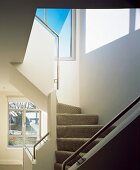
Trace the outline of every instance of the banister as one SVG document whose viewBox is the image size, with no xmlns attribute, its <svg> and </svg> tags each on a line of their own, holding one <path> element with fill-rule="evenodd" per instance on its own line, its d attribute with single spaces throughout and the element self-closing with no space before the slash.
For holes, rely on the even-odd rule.
<svg viewBox="0 0 140 170">
<path fill-rule="evenodd" d="M 40 18 L 36 15 L 35 16 L 44 26 L 45 24 L 45 28 L 46 26 L 54 35 L 55 33 L 55 36 L 59 37 L 59 35 L 52 29 Z"/>
<path fill-rule="evenodd" d="M 84 144 L 73 154 L 64 161 L 62 165 L 62 170 L 65 170 L 66 165 L 78 155 L 88 146 L 104 132 L 117 121 L 123 116 L 137 104 L 140 100 L 140 96 L 138 96 L 134 101 L 123 110 L 108 123 L 102 128 L 88 141 Z"/>
<path fill-rule="evenodd" d="M 33 159 L 36 159 L 36 146 L 40 144 L 50 133 L 49 132 L 41 138 L 33 147 Z"/>
<path fill-rule="evenodd" d="M 37 19 L 38 20 L 46 27 L 57 37 L 57 44 L 58 42 L 57 51 L 57 89 L 59 89 L 59 50 L 60 44 L 59 39 L 59 35 L 52 29 L 40 18 L 36 15 L 35 16 Z"/>
</svg>

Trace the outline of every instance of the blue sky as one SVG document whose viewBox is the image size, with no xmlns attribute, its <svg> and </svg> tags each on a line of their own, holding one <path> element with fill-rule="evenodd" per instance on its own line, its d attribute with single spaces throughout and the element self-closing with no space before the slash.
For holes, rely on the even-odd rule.
<svg viewBox="0 0 140 170">
<path fill-rule="evenodd" d="M 46 9 L 46 14 L 47 16 L 46 21 L 47 19 L 47 24 L 57 33 L 59 34 L 64 23 L 68 14 L 70 11 L 70 9 L 62 9 L 48 8 L 50 9 Z M 38 8 L 36 14 L 38 16 L 44 21 L 44 9 L 42 8 Z"/>
</svg>

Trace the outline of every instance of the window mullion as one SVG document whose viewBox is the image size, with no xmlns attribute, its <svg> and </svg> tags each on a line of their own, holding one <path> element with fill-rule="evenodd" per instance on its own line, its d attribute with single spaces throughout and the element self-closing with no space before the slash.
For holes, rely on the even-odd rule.
<svg viewBox="0 0 140 170">
<path fill-rule="evenodd" d="M 23 145 L 25 145 L 26 131 L 26 109 L 24 107 L 22 114 L 22 131 L 23 141 Z"/>
</svg>

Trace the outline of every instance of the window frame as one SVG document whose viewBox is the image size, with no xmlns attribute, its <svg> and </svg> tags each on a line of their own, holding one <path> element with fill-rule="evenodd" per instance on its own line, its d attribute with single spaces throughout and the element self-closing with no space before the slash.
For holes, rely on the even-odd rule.
<svg viewBox="0 0 140 170">
<path fill-rule="evenodd" d="M 71 9 L 71 35 L 70 50 L 70 56 L 66 57 L 63 57 L 59 56 L 59 60 L 62 61 L 72 61 L 76 60 L 76 9 Z M 43 19 L 38 16 L 47 26 L 47 16 L 46 16 L 47 14 L 46 9 L 48 8 L 44 8 L 44 14 Z"/>
<path fill-rule="evenodd" d="M 21 148 L 25 145 L 25 139 L 28 137 L 37 137 L 41 138 L 41 110 L 37 108 L 35 109 L 25 109 L 27 108 L 19 109 L 15 109 L 11 108 L 10 110 L 9 106 L 9 102 L 16 101 L 16 102 L 20 101 L 29 102 L 33 103 L 32 102 L 25 98 L 19 97 L 8 97 L 7 103 L 8 105 L 8 129 L 7 133 L 8 131 L 7 136 L 8 134 L 7 139 L 8 139 L 7 142 L 8 148 Z M 39 133 L 38 137 L 37 135 L 26 135 L 26 112 L 28 112 L 29 111 L 34 111 L 39 113 Z M 9 119 L 10 111 L 18 111 L 22 112 L 22 120 L 21 135 L 17 135 L 11 134 L 10 136 L 9 132 L 10 126 Z M 9 145 L 9 137 L 21 137 L 23 141 L 22 145 Z M 34 145 L 31 144 L 26 144 L 26 145 L 30 147 Z"/>
<path fill-rule="evenodd" d="M 71 21 L 71 39 L 70 52 L 70 56 L 68 57 L 63 57 L 59 56 L 60 61 L 72 61 L 76 60 L 76 9 L 70 9 L 72 10 Z"/>
</svg>

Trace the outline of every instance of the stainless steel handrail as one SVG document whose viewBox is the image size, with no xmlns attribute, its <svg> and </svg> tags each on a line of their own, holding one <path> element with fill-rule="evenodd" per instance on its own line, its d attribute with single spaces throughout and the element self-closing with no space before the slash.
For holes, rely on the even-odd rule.
<svg viewBox="0 0 140 170">
<path fill-rule="evenodd" d="M 41 138 L 33 147 L 33 159 L 36 159 L 36 146 L 40 144 L 50 133 L 49 132 Z"/>
<path fill-rule="evenodd" d="M 31 152 L 27 146 L 28 145 L 24 145 L 25 149 L 27 149 L 33 160 L 34 159 L 35 161 L 36 157 L 36 146 L 40 144 L 47 136 L 49 136 L 50 133 L 48 131 L 48 133 L 44 135 L 41 139 L 34 144 L 33 149 L 33 155 Z"/>
<path fill-rule="evenodd" d="M 54 34 L 58 37 L 60 36 L 52 29 L 40 18 L 36 15 L 34 16 L 46 27 Z"/>
<path fill-rule="evenodd" d="M 62 170 L 65 170 L 66 165 L 71 161 L 83 151 L 88 146 L 104 132 L 110 127 L 123 116 L 131 109 L 139 102 L 140 102 L 140 96 L 138 96 L 135 100 L 122 111 L 107 124 L 101 129 L 88 141 L 84 144 L 73 154 L 64 161 L 62 165 Z"/>
<path fill-rule="evenodd" d="M 57 50 L 57 89 L 59 89 L 59 61 L 60 57 L 59 56 L 59 50 L 60 44 L 59 39 L 59 35 L 52 29 L 41 19 L 36 15 L 34 16 L 38 19 L 36 20 L 40 20 L 38 21 L 42 23 L 40 24 L 43 24 L 46 28 L 50 30 L 51 33 L 52 31 L 53 35 L 55 35 L 57 37 L 57 41 L 58 45 Z"/>
</svg>

